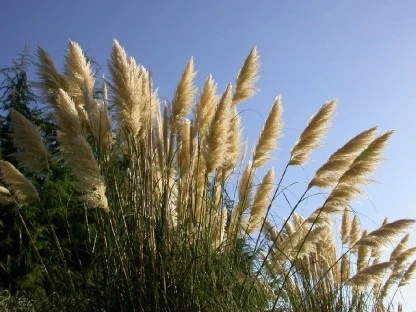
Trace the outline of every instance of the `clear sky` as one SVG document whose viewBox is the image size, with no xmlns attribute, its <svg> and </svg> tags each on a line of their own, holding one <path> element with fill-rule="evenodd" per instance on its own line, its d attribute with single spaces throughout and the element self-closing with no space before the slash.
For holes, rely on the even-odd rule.
<svg viewBox="0 0 416 312">
<path fill-rule="evenodd" d="M 2 0 L 0 6 L 0 36 L 2 40 L 0 52 L 0 67 L 8 65 L 13 57 L 26 45 L 34 51 L 39 45 L 49 52 L 60 68 L 69 38 L 77 42 L 105 69 L 113 38 L 117 38 L 129 54 L 152 71 L 161 99 L 171 99 L 176 84 L 188 59 L 193 55 L 198 73 L 197 84 L 201 86 L 206 76 L 211 73 L 222 91 L 227 82 L 233 82 L 242 63 L 252 47 L 257 45 L 261 58 L 261 77 L 258 84 L 260 91 L 253 99 L 241 105 L 245 135 L 253 145 L 276 95 L 282 95 L 284 108 L 285 130 L 273 163 L 277 172 L 287 160 L 290 149 L 309 118 L 325 102 L 333 98 L 340 100 L 336 118 L 325 147 L 313 154 L 311 164 L 293 173 L 291 179 L 304 183 L 331 153 L 356 134 L 375 125 L 383 132 L 394 128 L 396 132 L 384 153 L 386 160 L 373 176 L 379 183 L 366 188 L 369 199 L 363 199 L 354 207 L 370 225 L 380 224 L 384 216 L 389 216 L 390 220 L 407 217 L 416 218 L 416 162 L 412 160 L 416 152 L 416 1 L 305 1 L 301 2 L 272 0 L 254 1 L 241 0 L 183 1 L 117 1 L 97 0 L 45 1 Z M 403 293 L 407 302 L 416 296 L 415 287 Z M 414 227 L 411 234 L 416 236 Z"/>
</svg>

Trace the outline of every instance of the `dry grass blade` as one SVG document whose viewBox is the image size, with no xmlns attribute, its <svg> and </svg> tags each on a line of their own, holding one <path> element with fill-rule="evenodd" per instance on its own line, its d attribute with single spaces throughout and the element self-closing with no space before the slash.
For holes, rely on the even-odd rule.
<svg viewBox="0 0 416 312">
<path fill-rule="evenodd" d="M 304 165 L 308 160 L 310 155 L 320 144 L 320 142 L 327 132 L 329 128 L 331 122 L 333 118 L 334 112 L 336 106 L 336 102 L 337 101 L 333 100 L 329 102 L 324 104 L 321 108 L 310 120 L 307 126 L 303 131 L 291 151 L 291 157 L 289 165 Z"/>
<path fill-rule="evenodd" d="M 254 86 L 258 79 L 259 62 L 259 58 L 257 48 L 253 48 L 250 52 L 243 65 L 237 77 L 236 85 L 236 89 L 232 100 L 233 106 L 238 104 L 254 95 L 256 91 Z"/>
<path fill-rule="evenodd" d="M 11 108 L 10 113 L 14 144 L 18 149 L 17 158 L 19 165 L 36 172 L 40 172 L 48 168 L 48 153 L 45 146 L 42 141 L 41 136 L 37 128 L 21 114 L 15 110 Z"/>
<path fill-rule="evenodd" d="M 23 206 L 38 201 L 39 197 L 38 193 L 36 189 L 30 181 L 25 178 L 25 176 L 10 163 L 6 161 L 0 160 L 0 176 L 8 188 L 8 190 L 19 204 Z"/>
<path fill-rule="evenodd" d="M 59 129 L 57 135 L 63 157 L 73 172 L 77 180 L 77 186 L 79 191 L 83 193 L 82 197 L 88 206 L 102 209 L 107 212 L 109 209 L 105 192 L 105 187 L 104 182 L 101 176 L 99 167 L 94 157 L 93 151 L 82 134 L 81 126 L 74 103 L 65 91 L 60 90 L 58 100 L 59 104 L 57 107 L 57 121 Z"/>
<path fill-rule="evenodd" d="M 364 269 L 359 272 L 354 276 L 348 280 L 346 284 L 351 286 L 357 288 L 361 289 L 369 287 L 376 282 L 381 282 L 387 270 L 391 269 L 394 265 L 394 261 L 387 261 L 389 262 L 384 262 L 370 266 Z"/>
<path fill-rule="evenodd" d="M 317 170 L 314 177 L 310 182 L 308 186 L 308 189 L 315 186 L 325 189 L 335 186 L 338 180 L 362 150 L 367 147 L 372 140 L 377 129 L 376 126 L 363 132 L 356 136 L 330 156 L 326 163 Z"/>
<path fill-rule="evenodd" d="M 176 89 L 172 103 L 172 114 L 171 127 L 174 132 L 179 130 L 184 118 L 189 112 L 191 109 L 196 91 L 196 89 L 193 83 L 195 78 L 196 74 L 194 67 L 193 59 L 191 58 L 187 64 L 183 73 L 180 81 Z"/>
<path fill-rule="evenodd" d="M 277 139 L 281 136 L 281 131 L 283 127 L 282 112 L 282 107 L 280 97 L 277 97 L 275 101 L 269 114 L 259 138 L 259 140 L 255 148 L 253 156 L 253 167 L 258 168 L 264 166 L 269 159 L 269 155 L 271 151 L 275 150 L 277 146 L 276 143 Z"/>
<path fill-rule="evenodd" d="M 251 209 L 251 215 L 249 221 L 248 230 L 249 235 L 254 232 L 260 228 L 262 223 L 263 223 L 265 214 L 270 203 L 270 195 L 273 188 L 274 174 L 274 170 L 270 169 L 266 174 L 263 179 L 257 190 L 256 194 L 254 198 L 253 205 Z"/>
</svg>

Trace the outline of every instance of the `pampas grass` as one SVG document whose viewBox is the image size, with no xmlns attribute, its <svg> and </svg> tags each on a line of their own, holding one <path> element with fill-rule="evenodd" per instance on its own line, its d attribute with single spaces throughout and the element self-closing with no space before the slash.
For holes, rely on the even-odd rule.
<svg viewBox="0 0 416 312">
<path fill-rule="evenodd" d="M 17 158 L 20 166 L 27 168 L 36 172 L 40 172 L 48 168 L 48 152 L 42 141 L 41 136 L 37 128 L 21 114 L 12 108 L 10 112 L 11 123 L 13 131 L 13 138 L 14 144 L 18 149 L 17 154 Z"/>
<path fill-rule="evenodd" d="M 35 202 L 39 200 L 39 195 L 36 189 L 32 183 L 17 169 L 10 163 L 6 161 L 0 160 L 0 176 L 2 180 L 5 184 L 7 188 L 2 187 L 2 193 L 6 195 L 11 194 L 18 204 L 22 206 L 30 204 Z"/>
<path fill-rule="evenodd" d="M 303 131 L 291 151 L 291 157 L 289 165 L 304 165 L 308 160 L 311 153 L 315 149 L 319 146 L 322 139 L 325 135 L 329 129 L 330 123 L 332 121 L 336 103 L 335 99 L 323 105 L 319 111 L 311 118 L 307 126 Z"/>
<path fill-rule="evenodd" d="M 83 245 L 91 261 L 78 270 L 81 277 L 69 277 L 59 288 L 42 262 L 48 281 L 58 293 L 91 310 L 172 311 L 314 311 L 322 308 L 327 311 L 363 311 L 386 306 L 393 286 L 406 285 L 414 273 L 414 248 L 406 248 L 406 236 L 394 247 L 395 240 L 415 222 L 409 219 L 387 222 L 369 233 L 361 228 L 357 214 L 352 215 L 352 201 L 363 193 L 362 186 L 371 182 L 369 176 L 380 161 L 382 152 L 393 132 L 376 136 L 376 128 L 371 128 L 354 137 L 331 155 L 306 185 L 304 192 L 292 204 L 285 178 L 293 165 L 306 165 L 312 152 L 320 146 L 334 116 L 336 100 L 325 103 L 309 121 L 290 152 L 290 158 L 280 177 L 275 182 L 275 170 L 266 167 L 282 133 L 283 123 L 280 96 L 275 100 L 251 155 L 246 157 L 243 147 L 241 119 L 238 104 L 254 95 L 259 65 L 257 48 L 251 51 L 239 72 L 235 86 L 228 84 L 221 97 L 217 97 L 217 87 L 212 76 L 208 77 L 198 98 L 194 82 L 196 75 L 193 59 L 188 62 L 171 100 L 161 106 L 149 72 L 126 53 L 118 41 L 114 41 L 108 66 L 111 79 L 103 81 L 101 97 L 95 93 L 96 77 L 79 44 L 69 42 L 64 73 L 60 75 L 46 51 L 39 49 L 39 89 L 54 112 L 61 163 L 70 169 L 75 180 L 78 203 L 85 208 L 85 224 L 81 228 L 86 239 Z M 32 184 L 10 163 L 1 160 L 0 202 L 16 201 L 19 205 L 36 204 L 38 195 Z M 19 165 L 24 166 L 42 155 L 43 165 L 47 165 L 46 149 L 41 148 L 42 137 L 13 110 L 15 143 L 21 152 Z M 323 202 L 308 215 L 299 215 L 299 208 L 309 197 L 314 186 L 326 191 Z M 393 246 L 389 261 L 380 263 L 381 253 L 388 247 L 386 242 Z M 279 207 L 288 204 L 290 213 L 282 216 Z M 54 239 L 58 253 L 63 255 L 58 238 Z M 65 266 L 73 260 L 61 256 L 61 261 Z M 334 233 L 334 223 L 342 224 Z"/>
<path fill-rule="evenodd" d="M 257 144 L 254 151 L 253 158 L 253 167 L 258 168 L 264 166 L 269 159 L 269 153 L 274 150 L 276 150 L 276 142 L 281 135 L 281 131 L 283 127 L 282 114 L 282 107 L 281 102 L 279 96 L 275 101 L 270 112 L 268 117 L 265 123 Z"/>
</svg>

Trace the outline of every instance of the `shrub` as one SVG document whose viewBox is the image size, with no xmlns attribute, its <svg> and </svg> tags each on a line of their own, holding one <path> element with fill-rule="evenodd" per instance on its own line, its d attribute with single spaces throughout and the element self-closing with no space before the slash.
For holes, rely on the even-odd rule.
<svg viewBox="0 0 416 312">
<path fill-rule="evenodd" d="M 193 81 L 196 75 L 192 58 L 187 64 L 170 104 L 161 105 L 148 71 L 129 57 L 115 40 L 109 63 L 110 81 L 102 81 L 102 92 L 96 92 L 96 79 L 89 61 L 76 43 L 69 42 L 64 73 L 59 73 L 48 54 L 42 49 L 38 50 L 38 87 L 56 122 L 59 157 L 50 156 L 43 135 L 18 111 L 11 109 L 10 114 L 19 166 L 38 179 L 28 179 L 8 161 L 0 161 L 2 203 L 11 206 L 26 239 L 25 244 L 32 246 L 32 263 L 38 267 L 38 280 L 43 292 L 34 303 L 39 309 L 52 309 L 112 311 L 259 311 L 264 310 L 287 311 L 379 311 L 389 307 L 390 288 L 405 285 L 413 275 L 416 264 L 411 261 L 415 248 L 406 247 L 408 235 L 404 236 L 391 253 L 389 260 L 381 262 L 380 255 L 386 245 L 405 233 L 415 221 L 409 219 L 387 222 L 370 233 L 360 229 L 357 216 L 352 217 L 350 202 L 357 196 L 380 160 L 382 151 L 393 132 L 376 135 L 376 127 L 363 131 L 337 150 L 316 173 L 282 224 L 272 222 L 271 211 L 276 198 L 287 199 L 282 182 L 292 166 L 305 165 L 314 149 L 318 147 L 329 128 L 337 101 L 326 102 L 309 121 L 290 153 L 290 158 L 277 183 L 271 168 L 257 184 L 257 173 L 267 166 L 283 127 L 281 99 L 276 97 L 257 143 L 246 161 L 243 145 L 238 105 L 253 95 L 259 65 L 257 50 L 252 49 L 240 71 L 235 86 L 227 85 L 221 96 L 217 96 L 217 87 L 212 77 L 208 76 L 197 100 Z M 48 201 L 60 171 L 71 172 L 69 192 L 76 191 L 77 197 L 67 196 L 66 208 L 59 204 L 61 214 L 49 217 L 49 209 L 55 210 L 56 201 Z M 296 211 L 314 187 L 329 191 L 322 205 L 309 216 L 302 217 Z M 47 222 L 42 230 L 30 223 L 33 211 L 45 215 Z M 340 250 L 332 225 L 341 215 Z M 236 198 L 230 196 L 232 178 L 237 179 Z"/>
</svg>

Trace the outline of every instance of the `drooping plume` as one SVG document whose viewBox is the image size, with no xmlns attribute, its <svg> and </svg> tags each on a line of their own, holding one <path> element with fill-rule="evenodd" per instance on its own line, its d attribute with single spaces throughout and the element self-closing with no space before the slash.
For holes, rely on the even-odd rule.
<svg viewBox="0 0 416 312">
<path fill-rule="evenodd" d="M 89 207 L 100 208 L 107 212 L 109 209 L 105 193 L 106 189 L 103 179 L 101 176 L 99 167 L 96 161 L 92 150 L 82 133 L 82 129 L 75 105 L 69 95 L 64 91 L 60 89 L 58 100 L 57 113 L 56 117 L 59 129 L 57 136 L 60 143 L 60 148 L 64 159 L 72 170 L 77 180 L 77 187 L 82 194 L 82 198 Z"/>
<path fill-rule="evenodd" d="M 39 196 L 37 190 L 29 180 L 25 178 L 25 176 L 10 163 L 6 161 L 0 160 L 0 176 L 3 181 L 6 185 L 7 189 L 10 193 L 21 206 L 25 205 L 30 204 L 39 200 Z M 3 189 L 3 194 L 4 192 L 7 196 L 7 192 Z"/>
<path fill-rule="evenodd" d="M 18 148 L 17 155 L 17 159 L 20 166 L 24 167 L 36 172 L 40 172 L 48 168 L 48 153 L 46 148 L 42 141 L 41 135 L 36 127 L 20 113 L 11 108 L 10 113 L 14 144 Z"/>
</svg>

